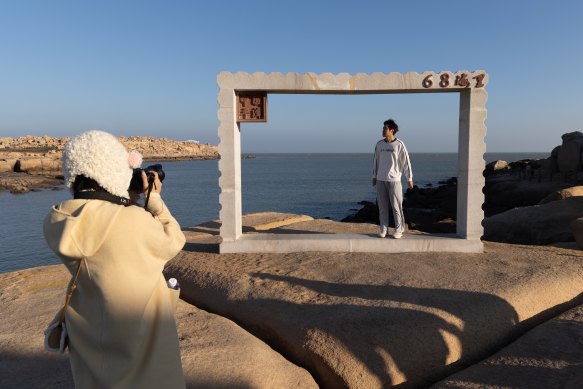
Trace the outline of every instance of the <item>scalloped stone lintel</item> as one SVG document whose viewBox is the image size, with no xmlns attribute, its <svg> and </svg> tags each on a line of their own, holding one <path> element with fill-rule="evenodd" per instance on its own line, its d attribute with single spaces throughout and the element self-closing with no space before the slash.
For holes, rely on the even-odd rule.
<svg viewBox="0 0 583 389">
<path fill-rule="evenodd" d="M 220 176 L 219 183 L 221 190 L 219 197 L 222 242 L 220 246 L 221 252 L 277 252 L 300 251 L 367 251 L 374 247 L 374 251 L 386 252 L 405 251 L 456 251 L 475 252 L 484 249 L 480 239 L 483 233 L 482 221 L 484 217 L 482 208 L 484 179 L 482 172 L 485 164 L 484 160 L 487 110 L 485 106 L 488 95 L 485 88 L 489 80 L 488 74 L 482 70 L 471 71 L 462 70 L 454 72 L 445 70 L 440 72 L 376 73 L 358 73 L 354 75 L 346 73 L 268 73 L 222 72 L 217 75 L 219 90 L 217 97 L 219 126 L 218 130 L 220 159 L 219 164 Z M 430 235 L 425 238 L 399 245 L 393 244 L 357 244 L 360 240 L 351 240 L 345 244 L 338 244 L 338 237 L 323 237 L 301 241 L 280 237 L 243 239 L 242 226 L 240 124 L 236 117 L 236 94 L 243 91 L 259 91 L 268 93 L 327 94 L 460 93 L 458 149 L 458 176 L 457 231 L 455 237 L 449 240 Z"/>
</svg>

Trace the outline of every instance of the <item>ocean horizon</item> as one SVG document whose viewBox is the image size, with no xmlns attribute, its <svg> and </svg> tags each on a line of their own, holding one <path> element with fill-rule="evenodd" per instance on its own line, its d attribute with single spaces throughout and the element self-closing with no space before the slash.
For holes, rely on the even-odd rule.
<svg viewBox="0 0 583 389">
<path fill-rule="evenodd" d="M 371 185 L 372 167 L 372 153 L 251 153 L 255 158 L 241 159 L 243 214 L 269 211 L 304 214 L 317 218 L 327 218 L 339 220 L 357 211 L 361 201 L 375 201 L 375 191 Z M 42 227 L 43 221 L 51 206 L 71 198 L 69 191 L 62 186 L 56 190 L 49 189 L 21 194 L 0 192 L 0 203 L 3 209 L 4 222 L 0 227 L 0 273 L 8 272 L 41 265 L 57 264 L 61 261 L 49 250 L 43 238 Z M 194 160 L 190 161 L 161 161 L 166 175 L 162 195 L 168 207 L 183 228 L 218 219 L 219 205 L 218 160 Z M 410 153 L 415 184 L 421 187 L 436 185 L 441 181 L 457 175 L 457 153 Z M 499 159 L 509 162 L 529 158 L 546 158 L 551 152 L 530 153 L 526 152 L 511 153 L 485 153 L 486 163 Z M 147 161 L 144 167 L 157 161 Z"/>
</svg>

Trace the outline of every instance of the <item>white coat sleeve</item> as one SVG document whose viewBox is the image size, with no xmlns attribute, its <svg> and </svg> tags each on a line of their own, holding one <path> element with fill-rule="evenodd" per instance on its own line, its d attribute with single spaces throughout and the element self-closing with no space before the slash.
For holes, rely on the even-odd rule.
<svg viewBox="0 0 583 389">
<path fill-rule="evenodd" d="M 157 223 L 160 223 L 161 227 L 159 232 L 154 232 L 155 235 L 150 242 L 155 246 L 155 250 L 159 252 L 160 257 L 166 260 L 173 258 L 184 246 L 186 239 L 178 223 L 165 205 L 159 193 L 152 192 L 148 204 L 147 209 L 153 216 Z"/>
</svg>

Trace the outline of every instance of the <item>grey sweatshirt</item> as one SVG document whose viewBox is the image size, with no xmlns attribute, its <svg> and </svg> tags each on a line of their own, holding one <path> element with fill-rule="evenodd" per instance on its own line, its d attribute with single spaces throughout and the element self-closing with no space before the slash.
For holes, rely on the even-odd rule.
<svg viewBox="0 0 583 389">
<path fill-rule="evenodd" d="M 408 181 L 412 181 L 413 175 L 410 161 L 408 153 L 404 143 L 400 140 L 395 138 L 394 142 L 389 142 L 384 139 L 380 140 L 375 146 L 375 150 L 373 166 L 373 177 L 380 181 L 400 181 L 403 172 Z"/>
</svg>

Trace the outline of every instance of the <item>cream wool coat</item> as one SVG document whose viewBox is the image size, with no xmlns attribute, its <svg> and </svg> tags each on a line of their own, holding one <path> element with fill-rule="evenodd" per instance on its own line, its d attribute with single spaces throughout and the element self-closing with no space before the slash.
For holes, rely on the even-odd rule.
<svg viewBox="0 0 583 389">
<path fill-rule="evenodd" d="M 185 388 L 174 315 L 179 292 L 168 288 L 162 273 L 164 265 L 182 249 L 185 239 L 179 225 L 165 206 L 159 194 L 152 192 L 148 208 L 152 213 L 136 206 L 127 207 L 100 200 L 68 200 L 53 208 L 45 220 L 44 227 L 45 237 L 51 249 L 56 252 L 73 275 L 81 260 L 81 268 L 76 290 L 66 313 L 66 323 L 69 334 L 70 359 L 76 388 Z"/>
</svg>

